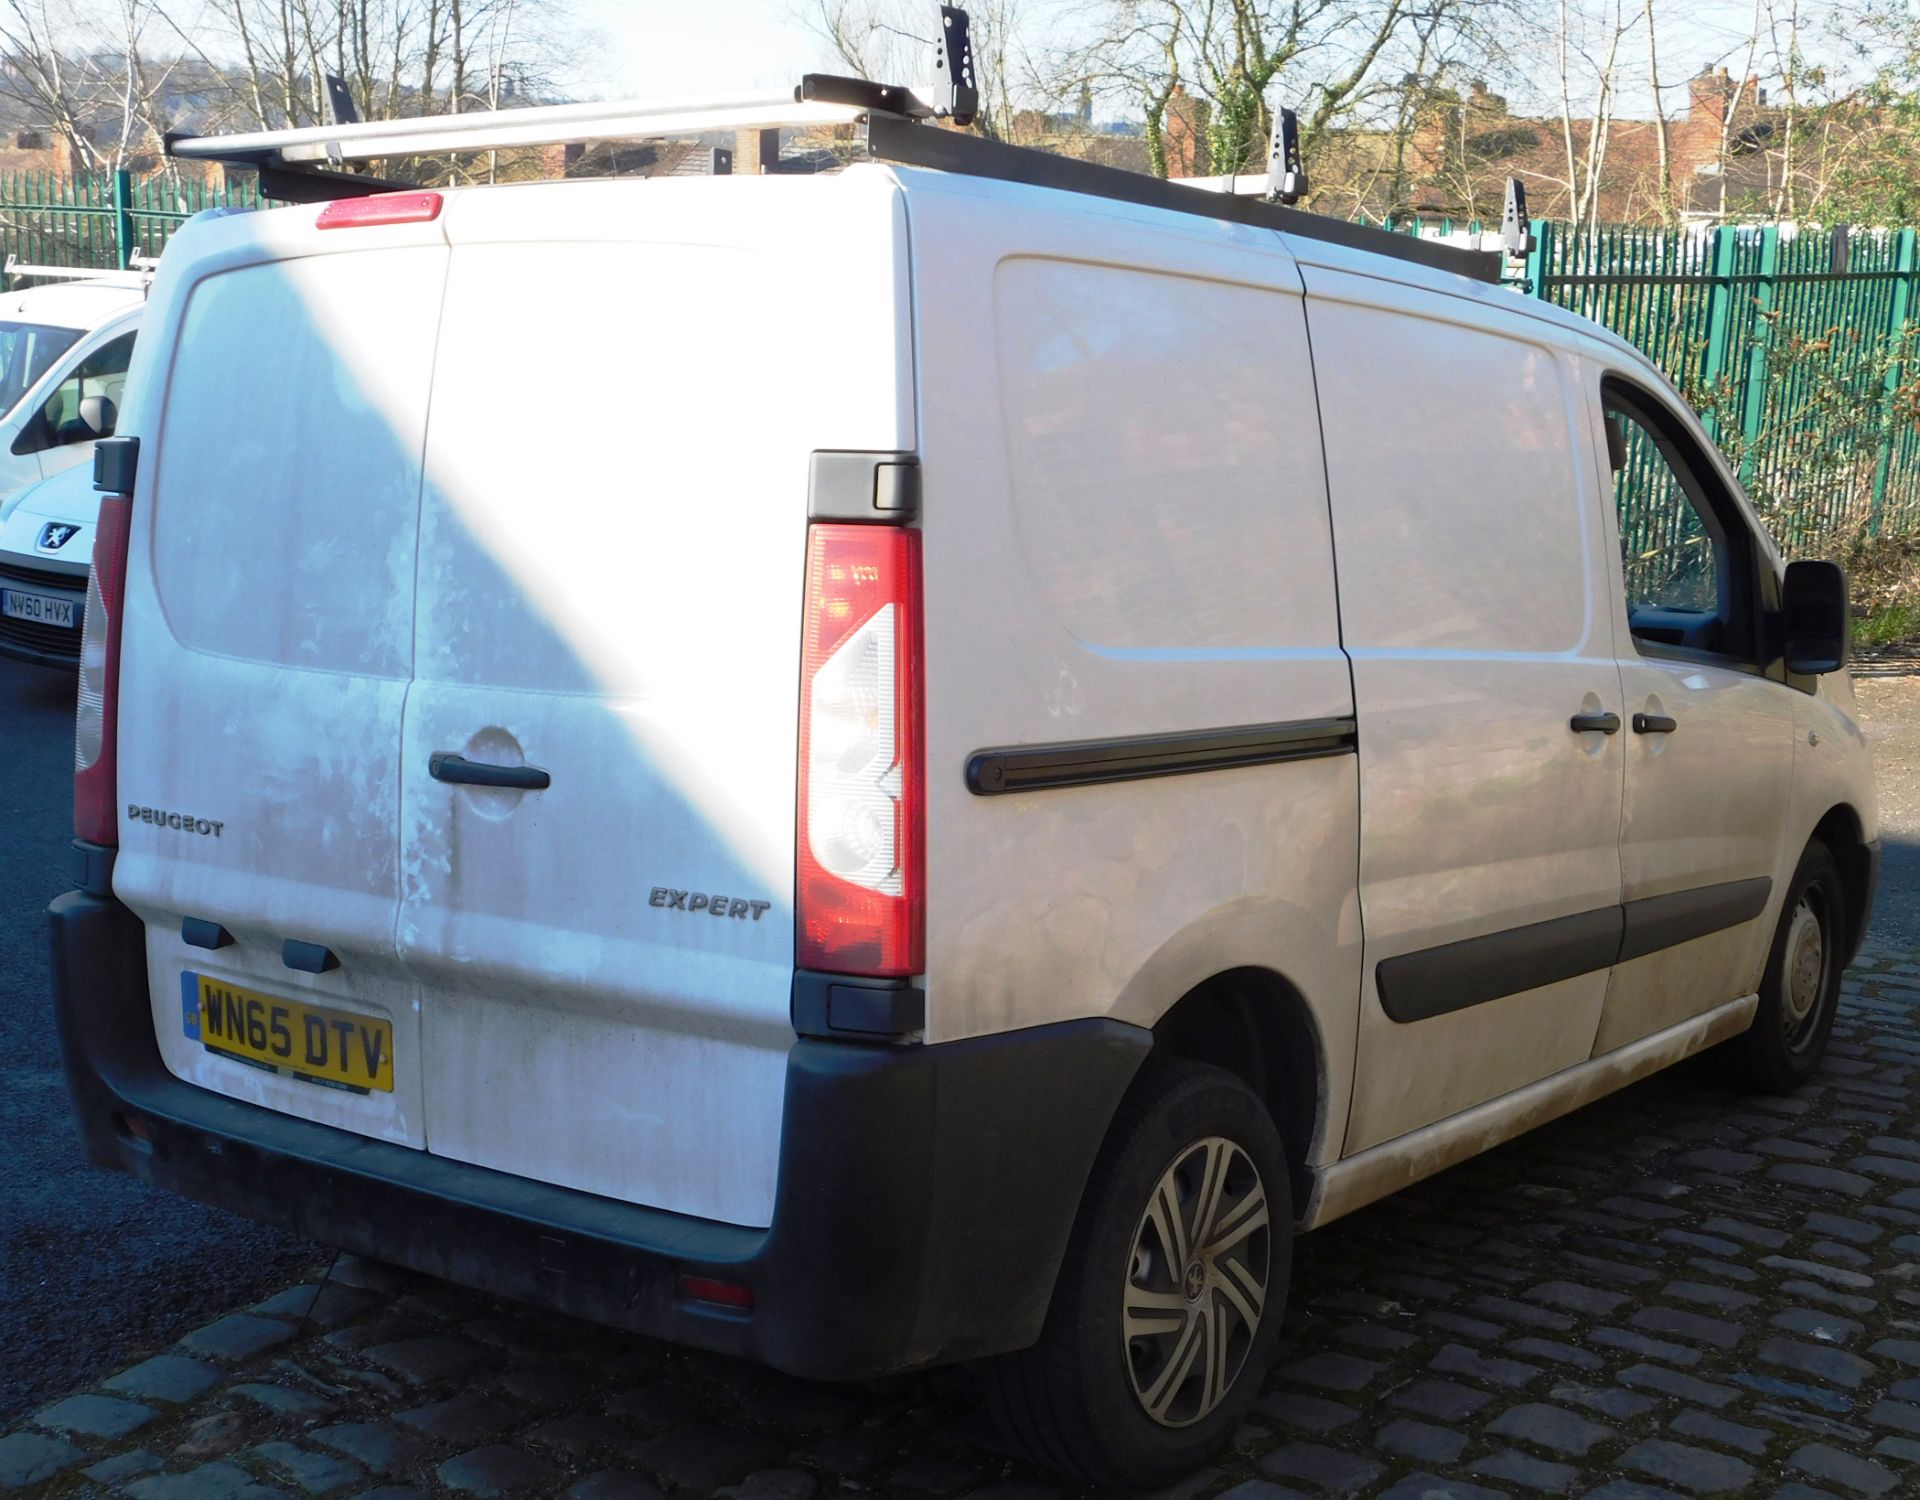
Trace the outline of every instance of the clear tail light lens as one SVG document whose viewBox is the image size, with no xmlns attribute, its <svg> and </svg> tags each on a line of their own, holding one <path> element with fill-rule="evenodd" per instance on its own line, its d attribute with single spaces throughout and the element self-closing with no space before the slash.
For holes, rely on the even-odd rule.
<svg viewBox="0 0 1920 1500">
<path fill-rule="evenodd" d="M 117 702 L 121 630 L 131 525 L 131 499 L 124 494 L 102 498 L 96 528 L 83 625 L 76 718 L 74 827 L 76 838 L 99 845 L 117 845 Z"/>
<path fill-rule="evenodd" d="M 920 973 L 924 957 L 924 815 L 921 562 L 919 533 L 891 526 L 815 524 L 809 530 L 800 720 L 796 905 L 799 965 L 837 973 L 891 977 Z"/>
</svg>

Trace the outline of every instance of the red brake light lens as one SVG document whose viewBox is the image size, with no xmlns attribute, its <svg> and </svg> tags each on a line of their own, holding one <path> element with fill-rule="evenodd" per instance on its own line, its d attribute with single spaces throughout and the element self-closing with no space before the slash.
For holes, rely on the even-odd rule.
<svg viewBox="0 0 1920 1500">
<path fill-rule="evenodd" d="M 436 219 L 442 209 L 442 195 L 437 192 L 420 192 L 410 191 L 331 200 L 319 213 L 315 225 L 320 229 L 331 229 L 426 222 Z"/>
<path fill-rule="evenodd" d="M 863 976 L 896 977 L 918 974 L 924 966 L 924 783 L 921 558 L 919 533 L 883 525 L 815 524 L 809 529 L 800 719 L 796 899 L 798 964 L 803 967 Z"/>
<path fill-rule="evenodd" d="M 76 715 L 74 828 L 77 839 L 100 845 L 117 846 L 117 701 L 122 620 L 128 563 L 132 507 L 130 495 L 104 496 L 100 504 L 84 614 Z"/>
</svg>

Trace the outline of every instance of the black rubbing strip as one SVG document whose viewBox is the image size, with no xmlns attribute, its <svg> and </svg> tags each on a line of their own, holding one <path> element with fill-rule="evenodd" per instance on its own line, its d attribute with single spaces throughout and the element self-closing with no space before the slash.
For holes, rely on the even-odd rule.
<svg viewBox="0 0 1920 1500">
<path fill-rule="evenodd" d="M 969 757 L 965 773 L 970 791 L 983 795 L 1141 779 L 1354 753 L 1357 744 L 1354 719 L 1337 718 L 981 750 Z"/>
<path fill-rule="evenodd" d="M 1619 951 L 1624 922 L 1622 908 L 1616 905 L 1464 940 L 1381 961 L 1376 968 L 1376 985 L 1383 1010 L 1397 1023 L 1422 1020 L 1610 967 Z"/>
<path fill-rule="evenodd" d="M 1760 877 L 1631 901 L 1625 904 L 1625 925 L 1619 961 L 1633 959 L 1749 922 L 1762 914 L 1771 893 L 1771 879 Z"/>
</svg>

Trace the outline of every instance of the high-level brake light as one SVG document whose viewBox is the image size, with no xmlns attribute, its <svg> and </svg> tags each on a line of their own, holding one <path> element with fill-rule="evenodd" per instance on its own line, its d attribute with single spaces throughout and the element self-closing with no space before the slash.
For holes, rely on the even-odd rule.
<svg viewBox="0 0 1920 1500">
<path fill-rule="evenodd" d="M 443 200 L 438 192 L 404 191 L 336 199 L 326 204 L 317 217 L 316 226 L 322 230 L 433 221 L 440 214 Z"/>
<path fill-rule="evenodd" d="M 921 972 L 924 946 L 924 777 L 921 564 L 919 533 L 895 526 L 822 523 L 810 527 L 803 640 L 799 765 L 796 914 L 800 966 L 862 976 L 899 977 Z"/>
</svg>

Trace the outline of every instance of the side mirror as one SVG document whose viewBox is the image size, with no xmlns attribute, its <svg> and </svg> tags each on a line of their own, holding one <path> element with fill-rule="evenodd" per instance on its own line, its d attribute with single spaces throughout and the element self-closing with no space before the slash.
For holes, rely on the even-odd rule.
<svg viewBox="0 0 1920 1500">
<path fill-rule="evenodd" d="M 1839 565 L 1829 561 L 1803 560 L 1788 563 L 1784 576 L 1781 642 L 1787 670 L 1797 674 L 1816 675 L 1841 670 L 1849 661 L 1850 617 L 1846 571 Z"/>
</svg>

